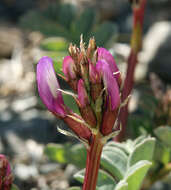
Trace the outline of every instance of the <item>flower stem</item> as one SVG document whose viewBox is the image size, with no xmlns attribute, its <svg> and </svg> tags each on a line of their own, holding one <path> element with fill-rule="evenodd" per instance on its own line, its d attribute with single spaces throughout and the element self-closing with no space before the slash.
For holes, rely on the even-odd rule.
<svg viewBox="0 0 171 190">
<path fill-rule="evenodd" d="M 86 171 L 85 174 L 84 182 L 83 186 L 83 190 L 95 190 L 96 188 L 97 179 L 98 175 L 98 172 L 100 164 L 100 159 L 103 147 L 103 145 L 101 141 L 101 134 L 99 133 L 96 135 L 92 135 L 92 140 L 90 146 L 90 147 L 87 151 Z"/>
<path fill-rule="evenodd" d="M 143 26 L 144 14 L 146 2 L 146 0 L 139 0 L 139 4 L 138 6 L 133 4 L 133 19 L 134 17 L 133 24 L 133 28 L 131 42 L 131 51 L 127 63 L 128 61 L 128 66 L 126 76 L 124 83 L 122 94 L 122 101 L 124 101 L 130 94 L 132 90 L 134 83 L 134 75 L 136 66 L 138 62 L 137 59 L 138 53 L 140 52 L 142 44 L 142 34 Z M 115 139 L 115 140 L 120 142 L 121 141 L 125 138 L 126 132 L 126 127 L 128 116 L 128 105 L 126 105 L 126 106 L 122 108 L 120 114 L 119 119 L 122 125 L 122 129 L 120 133 Z"/>
</svg>

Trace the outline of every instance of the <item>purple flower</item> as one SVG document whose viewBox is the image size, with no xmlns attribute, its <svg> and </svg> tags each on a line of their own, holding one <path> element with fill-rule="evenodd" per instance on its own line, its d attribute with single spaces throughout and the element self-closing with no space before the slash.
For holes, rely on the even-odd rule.
<svg viewBox="0 0 171 190">
<path fill-rule="evenodd" d="M 55 114 L 60 117 L 64 117 L 66 114 L 65 106 L 64 103 L 61 92 L 58 89 L 60 88 L 54 69 L 52 59 L 48 57 L 42 57 L 39 61 L 37 67 L 37 82 L 39 94 L 43 102 L 49 110 Z"/>
<path fill-rule="evenodd" d="M 77 71 L 76 65 L 75 64 L 72 58 L 70 57 L 72 56 L 66 56 L 63 61 L 63 72 L 66 78 L 66 80 L 74 91 L 76 92 L 77 90 L 77 86 L 78 80 L 76 71 Z"/>
<path fill-rule="evenodd" d="M 98 61 L 96 67 L 99 72 L 101 75 L 103 80 L 104 86 L 106 89 L 107 96 L 106 103 L 106 107 L 107 107 L 111 110 L 113 110 L 117 108 L 119 106 L 120 102 L 119 88 L 116 80 L 112 72 L 108 63 L 103 59 L 103 60 Z"/>
<path fill-rule="evenodd" d="M 119 106 L 120 105 L 120 101 L 119 86 L 117 82 L 117 78 L 115 78 L 111 70 L 110 65 L 104 60 L 106 59 L 101 59 L 103 60 L 98 61 L 96 67 L 102 77 L 104 86 L 105 88 L 105 98 L 104 109 L 102 119 L 102 123 L 100 128 L 101 132 L 104 136 L 109 134 L 112 132 L 114 124 L 116 120 Z"/>
<path fill-rule="evenodd" d="M 66 80 L 77 95 L 78 96 L 74 96 L 80 112 L 80 116 L 74 113 L 65 105 L 60 88 L 53 65 L 52 59 L 47 57 L 41 58 L 37 66 L 37 77 L 38 89 L 41 99 L 48 109 L 58 117 L 62 118 L 69 126 L 74 133 L 80 138 L 88 140 L 90 143 L 92 133 L 99 130 L 103 136 L 105 136 L 111 133 L 113 129 L 113 126 L 116 120 L 120 103 L 120 92 L 119 90 L 121 82 L 121 76 L 118 69 L 113 57 L 106 49 L 102 48 L 97 48 L 94 39 L 90 39 L 90 41 L 87 50 L 82 40 L 81 39 L 80 45 L 80 49 L 75 46 L 71 44 L 69 48 L 70 56 L 66 56 L 63 61 L 63 72 Z M 95 128 L 97 130 L 89 130 Z"/>
<path fill-rule="evenodd" d="M 75 114 L 64 104 L 64 100 L 63 100 L 61 91 L 59 91 L 60 86 L 59 85 L 54 69 L 52 59 L 48 57 L 42 57 L 38 63 L 37 68 L 37 81 L 39 94 L 43 102 L 46 106 L 52 113 L 58 117 L 63 118 L 64 120 L 69 126 L 74 133 L 81 138 L 86 139 L 90 138 L 91 134 L 89 129 L 83 124 L 73 119 L 75 118 L 80 120 L 81 122 L 82 118 L 81 117 L 76 114 Z"/>
<path fill-rule="evenodd" d="M 68 81 L 71 79 L 75 79 L 76 77 L 76 67 L 73 60 L 70 56 L 66 56 L 63 61 L 63 72 L 65 75 Z"/>
<path fill-rule="evenodd" d="M 111 70 L 111 71 L 116 79 L 119 85 L 121 85 L 121 78 L 119 70 L 114 59 L 112 55 L 109 51 L 104 48 L 101 47 L 97 49 L 98 51 L 98 60 L 104 60 L 108 63 Z"/>
<path fill-rule="evenodd" d="M 89 104 L 88 96 L 87 92 L 85 88 L 84 82 L 81 78 L 78 83 L 78 100 L 80 104 L 80 107 L 87 107 L 85 106 Z"/>
</svg>

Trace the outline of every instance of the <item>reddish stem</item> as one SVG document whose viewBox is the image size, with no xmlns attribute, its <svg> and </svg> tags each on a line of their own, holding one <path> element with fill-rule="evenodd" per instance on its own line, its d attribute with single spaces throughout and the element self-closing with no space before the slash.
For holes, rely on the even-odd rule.
<svg viewBox="0 0 171 190">
<path fill-rule="evenodd" d="M 100 140 L 101 139 L 101 135 L 99 134 L 92 136 L 92 140 L 91 142 L 90 149 L 88 149 L 87 154 L 86 170 L 85 175 L 83 187 L 83 190 L 95 190 L 96 188 L 97 179 L 98 175 L 98 172 L 100 164 L 100 159 L 102 151 L 103 145 Z"/>
<path fill-rule="evenodd" d="M 122 94 L 122 101 L 124 101 L 130 94 L 133 88 L 134 82 L 134 75 L 136 66 L 138 62 L 137 59 L 138 52 L 141 50 L 142 40 L 142 33 L 143 25 L 144 13 L 146 2 L 146 0 L 140 0 L 139 3 L 138 8 L 137 5 L 133 5 L 133 19 L 134 17 L 133 24 L 133 28 L 131 42 L 131 51 L 127 62 L 128 64 L 126 76 L 124 83 Z M 126 127 L 128 116 L 128 105 L 126 105 L 126 106 L 122 108 L 120 114 L 119 119 L 122 125 L 122 129 L 120 133 L 115 139 L 115 140 L 120 142 L 125 138 L 126 134 Z"/>
<path fill-rule="evenodd" d="M 137 54 L 136 54 L 133 52 L 132 51 L 128 59 L 128 66 L 127 71 L 126 78 L 124 82 L 124 86 L 122 94 L 122 101 L 123 101 L 128 97 L 132 90 L 134 83 L 134 73 L 137 62 Z M 128 104 L 122 108 L 119 117 L 119 119 L 122 124 L 122 129 L 118 136 L 115 137 L 115 140 L 119 142 L 121 142 L 125 137 L 126 131 L 126 127 L 128 116 Z"/>
</svg>

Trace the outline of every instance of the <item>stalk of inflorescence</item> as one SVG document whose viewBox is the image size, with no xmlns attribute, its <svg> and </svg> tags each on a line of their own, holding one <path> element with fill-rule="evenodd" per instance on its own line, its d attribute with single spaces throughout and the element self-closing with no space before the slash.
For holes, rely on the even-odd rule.
<svg viewBox="0 0 171 190">
<path fill-rule="evenodd" d="M 56 117 L 61 119 L 66 123 L 73 133 L 85 146 L 87 150 L 87 158 L 85 174 L 83 186 L 83 190 L 95 190 L 97 181 L 101 155 L 103 147 L 107 140 L 115 136 L 119 132 L 115 128 L 119 110 L 121 105 L 120 94 L 121 76 L 117 66 L 113 57 L 105 48 L 100 47 L 96 47 L 95 39 L 91 37 L 87 49 L 81 36 L 80 46 L 79 48 L 74 45 L 70 44 L 69 49 L 69 56 L 66 56 L 63 60 L 63 64 L 62 69 L 64 74 L 62 77 L 70 86 L 73 92 L 67 92 L 60 88 L 54 68 L 52 59 L 48 57 L 42 57 L 39 61 L 37 67 L 37 81 L 39 94 L 43 102 L 46 106 Z M 68 107 L 64 103 L 62 93 L 72 96 L 75 100 L 79 108 L 80 114 L 76 114 Z"/>
<path fill-rule="evenodd" d="M 132 3 L 133 17 L 133 27 L 131 41 L 131 49 L 130 54 L 128 58 L 127 64 L 127 70 L 126 75 L 123 86 L 122 95 L 121 99 L 124 101 L 130 94 L 133 88 L 134 82 L 134 75 L 136 66 L 138 62 L 138 61 L 137 57 L 139 52 L 141 51 L 142 43 L 143 24 L 145 7 L 146 5 L 146 0 L 132 0 L 131 3 Z M 126 127 L 128 116 L 128 104 L 122 108 L 120 114 L 119 119 L 122 125 L 122 129 L 120 133 L 115 139 L 117 141 L 121 141 L 125 138 L 126 132 Z"/>
<path fill-rule="evenodd" d="M 97 181 L 99 167 L 100 165 L 100 161 L 103 145 L 103 143 L 101 141 L 101 134 L 99 133 L 97 134 L 92 136 L 92 142 L 90 146 L 90 149 L 87 150 L 87 156 L 86 169 L 84 181 L 83 188 L 83 190 L 94 190 L 96 189 L 96 185 Z"/>
</svg>

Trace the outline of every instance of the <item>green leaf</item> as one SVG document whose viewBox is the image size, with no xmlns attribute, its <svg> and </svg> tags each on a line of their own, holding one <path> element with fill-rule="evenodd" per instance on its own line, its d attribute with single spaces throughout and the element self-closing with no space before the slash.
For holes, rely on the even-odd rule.
<svg viewBox="0 0 171 190">
<path fill-rule="evenodd" d="M 63 164 L 68 163 L 67 155 L 68 151 L 69 150 L 68 145 L 64 145 L 66 146 L 59 144 L 55 144 L 51 143 L 47 145 L 44 150 L 45 154 L 47 155 L 49 159 Z"/>
<path fill-rule="evenodd" d="M 154 132 L 155 134 L 159 139 L 160 140 L 166 145 L 170 147 L 168 148 L 171 148 L 171 127 L 167 126 L 163 126 L 165 127 L 160 127 L 156 129 L 155 130 Z"/>
<path fill-rule="evenodd" d="M 47 155 L 49 159 L 57 162 L 62 164 L 71 163 L 80 168 L 81 168 L 85 167 L 86 159 L 86 150 L 83 144 L 78 144 L 72 145 L 68 143 L 63 145 L 59 144 L 55 144 L 51 143 L 46 146 L 44 151 L 46 155 Z"/>
<path fill-rule="evenodd" d="M 109 41 L 111 42 L 111 40 L 114 36 L 116 38 L 117 31 L 117 27 L 114 23 L 107 21 L 103 23 L 102 23 L 94 33 L 94 38 L 95 36 L 97 46 L 106 46 Z"/>
<path fill-rule="evenodd" d="M 135 144 L 134 146 L 134 141 L 130 139 L 129 138 L 126 142 L 122 142 L 122 145 L 126 147 L 124 148 L 128 151 L 126 152 L 129 152 L 129 154 L 133 151 Z"/>
<path fill-rule="evenodd" d="M 51 36 L 60 36 L 68 38 L 70 35 L 66 29 L 55 21 L 46 17 L 37 10 L 34 10 L 30 11 L 23 16 L 22 17 L 19 24 L 23 28 L 30 29 L 34 31 L 41 31 L 44 35 Z"/>
<path fill-rule="evenodd" d="M 75 144 L 77 145 L 73 145 L 71 148 L 71 155 L 72 153 L 71 158 L 71 163 L 72 163 L 78 167 L 80 168 L 84 168 L 86 164 L 86 156 L 87 158 L 86 153 L 87 153 L 85 148 L 83 144 Z"/>
<path fill-rule="evenodd" d="M 69 30 L 71 26 L 71 24 L 76 15 L 76 7 L 74 5 L 70 4 L 61 4 L 59 8 L 57 13 L 56 13 L 58 18 L 57 18 L 59 23 L 64 27 Z"/>
<path fill-rule="evenodd" d="M 105 147 L 109 146 L 107 147 L 115 147 L 120 149 L 127 155 L 129 155 L 130 152 L 127 150 L 126 146 L 122 143 L 115 142 L 113 141 L 109 141 L 105 146 Z"/>
<path fill-rule="evenodd" d="M 74 37 L 76 41 L 73 41 L 77 44 L 79 44 L 79 37 L 82 33 L 83 34 L 84 40 L 87 41 L 89 40 L 87 39 L 89 36 L 90 32 L 92 29 L 95 23 L 96 17 L 96 13 L 92 8 L 88 8 L 84 10 L 81 15 L 77 18 L 75 22 L 73 23 L 72 28 L 73 37 Z"/>
<path fill-rule="evenodd" d="M 81 188 L 79 187 L 72 187 L 68 189 L 66 190 L 81 190 Z"/>
<path fill-rule="evenodd" d="M 111 175 L 110 175 L 104 171 L 100 169 L 98 174 L 98 178 L 97 183 L 96 190 L 113 190 L 116 184 L 115 180 L 113 179 Z M 84 180 L 85 170 L 86 169 L 82 170 L 75 174 L 74 177 L 75 178 L 82 183 L 83 183 Z"/>
<path fill-rule="evenodd" d="M 126 154 L 121 150 L 115 147 L 113 147 L 105 146 L 102 153 L 101 160 L 101 164 L 102 168 L 103 168 L 114 176 L 120 179 L 122 179 L 124 175 L 127 168 L 127 158 L 128 158 Z"/>
<path fill-rule="evenodd" d="M 140 136 L 134 140 L 134 144 L 136 145 L 140 143 L 146 138 L 148 137 L 146 135 L 142 135 Z"/>
<path fill-rule="evenodd" d="M 128 186 L 128 190 L 139 190 L 140 187 L 147 172 L 151 165 L 151 162 L 145 160 L 141 160 L 131 167 L 129 169 L 126 174 L 124 178 L 125 180 L 126 182 L 127 180 Z"/>
<path fill-rule="evenodd" d="M 40 46 L 43 50 L 52 51 L 65 51 L 63 52 L 67 51 L 69 44 L 64 38 L 60 37 L 51 37 L 47 38 L 41 42 Z"/>
<path fill-rule="evenodd" d="M 114 190 L 127 190 L 128 189 L 128 185 L 126 181 L 125 180 L 121 180 L 116 186 Z"/>
<path fill-rule="evenodd" d="M 64 101 L 65 104 L 74 112 L 78 114 L 79 114 L 79 110 L 77 105 L 74 99 L 71 95 L 69 95 L 62 93 Z"/>
<path fill-rule="evenodd" d="M 170 149 L 162 143 L 160 142 L 162 141 L 157 140 L 156 143 L 156 147 L 154 153 L 154 157 L 155 161 L 158 161 L 164 164 L 165 165 L 169 163 L 170 161 L 171 156 L 170 153 Z"/>
<path fill-rule="evenodd" d="M 67 52 L 59 52 L 61 51 L 57 52 L 48 51 L 44 52 L 44 55 L 51 57 L 53 60 L 53 65 L 56 73 L 63 75 L 62 69 L 62 65 L 63 59 L 67 54 Z"/>
<path fill-rule="evenodd" d="M 153 156 L 155 145 L 155 139 L 150 137 L 149 137 L 145 139 L 140 143 L 136 145 L 132 153 L 130 154 L 128 163 L 130 167 L 136 163 L 141 160 L 146 160 L 151 161 Z"/>
<path fill-rule="evenodd" d="M 19 188 L 14 184 L 12 184 L 12 186 L 10 190 L 19 190 Z"/>
</svg>

